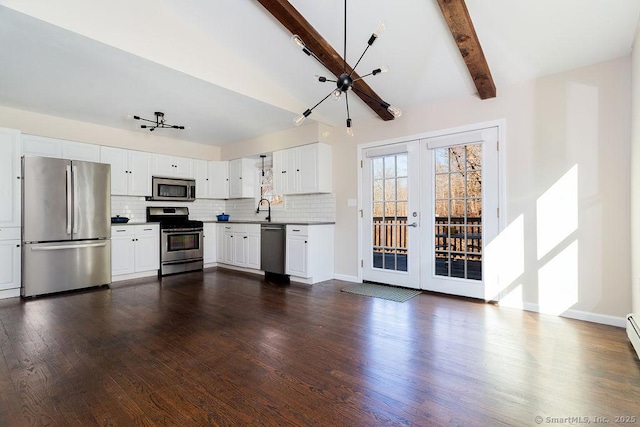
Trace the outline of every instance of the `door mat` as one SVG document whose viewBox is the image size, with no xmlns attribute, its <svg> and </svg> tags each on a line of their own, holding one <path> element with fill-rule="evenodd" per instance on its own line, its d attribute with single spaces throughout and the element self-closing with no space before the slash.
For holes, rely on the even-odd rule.
<svg viewBox="0 0 640 427">
<path fill-rule="evenodd" d="M 399 302 L 404 302 L 412 298 L 421 293 L 422 291 L 418 290 L 368 283 L 361 283 L 363 284 L 351 285 L 340 290 L 344 292 L 360 295 L 369 296 Z"/>
</svg>

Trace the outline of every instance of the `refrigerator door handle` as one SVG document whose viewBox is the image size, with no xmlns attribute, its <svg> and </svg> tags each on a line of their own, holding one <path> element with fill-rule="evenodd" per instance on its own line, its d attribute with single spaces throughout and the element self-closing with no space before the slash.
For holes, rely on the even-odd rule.
<svg viewBox="0 0 640 427">
<path fill-rule="evenodd" d="M 41 247 L 37 246 L 31 248 L 32 251 L 48 251 L 66 249 L 77 249 L 81 248 L 100 247 L 104 247 L 108 243 L 104 242 L 102 243 L 90 243 L 75 245 L 67 245 L 45 246 Z"/>
<path fill-rule="evenodd" d="M 72 230 L 72 195 L 71 193 L 72 189 L 71 184 L 72 186 L 71 180 L 72 182 L 71 175 L 71 165 L 67 165 L 66 168 L 66 226 L 66 230 L 67 234 L 71 234 Z"/>
<path fill-rule="evenodd" d="M 73 232 L 75 235 L 78 231 L 78 224 L 77 224 L 79 216 L 77 194 L 78 196 L 78 178 L 77 169 L 74 167 L 72 167 L 73 175 Z"/>
</svg>

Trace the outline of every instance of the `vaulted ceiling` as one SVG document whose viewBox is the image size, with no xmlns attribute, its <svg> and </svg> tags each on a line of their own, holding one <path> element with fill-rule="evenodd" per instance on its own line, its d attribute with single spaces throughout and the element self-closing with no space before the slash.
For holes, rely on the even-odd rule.
<svg viewBox="0 0 640 427">
<path fill-rule="evenodd" d="M 153 118 L 153 111 L 164 111 L 167 122 L 187 126 L 186 130 L 162 129 L 165 136 L 214 145 L 222 145 L 294 126 L 293 118 L 316 103 L 332 89 L 332 83 L 319 83 L 313 77 L 330 73 L 290 43 L 291 32 L 262 5 L 265 1 L 182 0 L 92 1 L 56 0 L 55 5 L 47 0 L 0 0 L 0 105 L 136 131 L 140 123 L 127 118 L 127 114 Z M 519 0 L 465 1 L 498 95 L 505 85 L 629 55 L 640 12 L 638 0 Z M 367 78 L 368 85 L 381 99 L 404 110 L 452 97 L 469 95 L 479 97 L 487 85 L 482 72 L 464 62 L 475 54 L 466 37 L 453 38 L 446 8 L 458 2 L 446 0 L 407 0 L 399 3 L 379 0 L 347 0 L 347 61 L 354 65 L 379 21 L 387 27 L 356 68 L 362 75 L 385 64 L 391 71 Z M 336 52 L 342 56 L 344 31 L 343 0 L 308 1 L 292 0 L 288 1 Z M 309 119 L 343 127 L 345 116 L 344 102 L 325 101 Z M 362 101 L 350 96 L 350 111 L 356 130 L 358 121 L 380 117 Z"/>
</svg>

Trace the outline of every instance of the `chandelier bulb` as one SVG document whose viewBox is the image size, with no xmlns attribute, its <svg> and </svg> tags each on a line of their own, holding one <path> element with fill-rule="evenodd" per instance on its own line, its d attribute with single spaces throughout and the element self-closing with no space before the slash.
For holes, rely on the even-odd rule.
<svg viewBox="0 0 640 427">
<path fill-rule="evenodd" d="M 306 47 L 304 43 L 300 37 L 296 34 L 295 34 L 291 36 L 291 40 L 293 44 L 302 49 L 303 49 Z"/>
<path fill-rule="evenodd" d="M 400 117 L 402 115 L 402 111 L 398 108 L 397 107 L 389 106 L 388 108 L 387 106 L 387 111 L 390 113 L 396 118 Z"/>
<path fill-rule="evenodd" d="M 308 109 L 300 115 L 294 118 L 294 122 L 296 126 L 297 126 L 301 125 L 304 120 L 311 114 L 311 110 L 309 109 Z"/>
<path fill-rule="evenodd" d="M 386 27 L 384 23 L 383 22 L 379 22 L 373 34 L 377 37 L 379 37 L 381 33 L 385 30 Z"/>
<path fill-rule="evenodd" d="M 342 91 L 337 89 L 332 92 L 333 99 L 337 101 L 338 100 L 341 98 L 342 92 Z"/>
<path fill-rule="evenodd" d="M 349 118 L 347 118 L 346 123 L 346 132 L 348 136 L 352 136 L 354 135 L 353 130 L 351 126 L 351 119 Z"/>
<path fill-rule="evenodd" d="M 379 68 L 380 70 L 380 72 L 385 73 L 389 71 L 389 67 L 386 65 L 384 65 Z"/>
</svg>

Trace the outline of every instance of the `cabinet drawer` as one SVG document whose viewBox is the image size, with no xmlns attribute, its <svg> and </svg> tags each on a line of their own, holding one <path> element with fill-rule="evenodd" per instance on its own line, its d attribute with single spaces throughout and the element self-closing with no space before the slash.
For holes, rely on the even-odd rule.
<svg viewBox="0 0 640 427">
<path fill-rule="evenodd" d="M 247 231 L 247 224 L 234 224 L 233 227 L 233 232 L 236 233 L 246 233 Z"/>
<path fill-rule="evenodd" d="M 1 227 L 0 230 L 0 240 L 20 240 L 21 236 L 21 229 L 18 227 Z"/>
<path fill-rule="evenodd" d="M 132 228 L 135 228 L 135 234 L 139 237 L 143 235 L 159 234 L 159 226 L 155 224 L 151 225 L 147 224 L 148 225 L 136 225 Z"/>
<path fill-rule="evenodd" d="M 308 226 L 304 225 L 300 226 L 301 225 L 287 225 L 286 229 L 287 235 L 288 236 L 294 236 L 298 235 L 303 236 L 308 236 Z"/>
<path fill-rule="evenodd" d="M 126 236 L 132 236 L 135 234 L 135 230 L 134 226 L 112 226 L 111 233 L 111 237 L 114 238 Z"/>
</svg>

